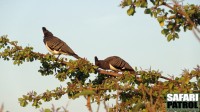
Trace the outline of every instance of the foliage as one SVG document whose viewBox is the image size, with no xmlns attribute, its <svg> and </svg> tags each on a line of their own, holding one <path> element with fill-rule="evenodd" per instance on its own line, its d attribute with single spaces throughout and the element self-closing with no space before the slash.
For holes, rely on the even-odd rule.
<svg viewBox="0 0 200 112">
<path fill-rule="evenodd" d="M 189 4 L 183 6 L 179 4 L 176 0 L 149 0 L 151 1 L 145 0 L 123 0 L 120 5 L 122 8 L 127 7 L 129 7 L 127 11 L 127 13 L 129 16 L 133 16 L 136 12 L 136 8 L 142 8 L 146 9 L 144 11 L 145 14 L 149 14 L 152 17 L 156 18 L 162 28 L 162 29 L 161 33 L 167 37 L 167 40 L 170 41 L 179 38 L 179 37 L 178 33 L 181 31 L 181 27 L 183 31 L 192 30 L 194 27 L 196 30 L 198 25 L 199 27 L 200 23 L 200 7 L 199 5 Z M 169 2 L 171 1 L 172 3 Z M 172 4 L 174 5 L 169 5 Z M 198 30 L 200 33 L 199 29 Z"/>
<path fill-rule="evenodd" d="M 166 96 L 167 93 L 190 93 L 199 92 L 200 84 L 200 66 L 198 66 L 191 71 L 184 70 L 181 77 L 171 78 L 164 77 L 161 72 L 154 70 L 141 70 L 135 69 L 136 74 L 132 74 L 127 71 L 122 74 L 107 71 L 98 69 L 98 67 L 94 65 L 85 59 L 81 59 L 77 60 L 58 59 L 54 56 L 50 54 L 43 54 L 38 52 L 34 52 L 32 47 L 24 47 L 17 45 L 17 41 L 11 41 L 5 36 L 1 36 L 0 41 L 0 58 L 6 61 L 12 60 L 14 65 L 20 65 L 25 62 L 29 62 L 40 61 L 41 64 L 37 71 L 43 76 L 54 75 L 57 80 L 62 81 L 66 81 L 66 87 L 58 87 L 53 90 L 48 90 L 48 89 L 44 92 L 39 94 L 34 91 L 29 92 L 18 99 L 21 106 L 26 107 L 30 102 L 33 107 L 39 108 L 43 102 L 49 102 L 54 99 L 59 100 L 63 95 L 67 95 L 71 99 L 76 99 L 83 96 L 87 99 L 87 106 L 90 112 L 92 111 L 91 102 L 95 102 L 99 105 L 101 101 L 106 102 L 112 99 L 116 99 L 116 104 L 111 107 L 107 107 L 108 112 L 121 111 L 125 112 L 132 111 L 148 111 L 152 112 L 156 110 L 157 111 L 165 110 L 165 106 Z M 192 82 L 191 79 L 196 78 L 197 82 Z M 91 75 L 96 77 L 94 79 L 90 79 Z M 45 109 L 47 112 L 52 110 L 48 109 Z"/>
</svg>

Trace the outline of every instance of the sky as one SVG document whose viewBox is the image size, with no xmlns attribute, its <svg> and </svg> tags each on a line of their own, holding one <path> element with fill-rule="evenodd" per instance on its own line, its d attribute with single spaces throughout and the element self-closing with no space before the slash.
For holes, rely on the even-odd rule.
<svg viewBox="0 0 200 112">
<path fill-rule="evenodd" d="M 1 16 L 0 21 L 0 36 L 7 35 L 12 40 L 17 40 L 19 45 L 26 46 L 33 46 L 35 52 L 48 53 L 43 42 L 43 38 L 42 27 L 45 27 L 55 35 L 64 41 L 79 55 L 86 58 L 94 64 L 94 56 L 98 56 L 99 59 L 104 59 L 110 56 L 119 56 L 128 62 L 131 66 L 145 69 L 149 69 L 149 68 L 162 71 L 165 76 L 171 75 L 178 76 L 181 74 L 183 69 L 193 69 L 196 65 L 200 64 L 200 44 L 196 39 L 191 31 L 179 33 L 180 39 L 170 42 L 161 34 L 161 28 L 156 19 L 144 14 L 142 9 L 137 9 L 135 16 L 128 16 L 126 13 L 126 8 L 122 9 L 119 5 L 121 0 L 64 0 L 28 0 L 1 0 L 0 3 L 1 10 L 0 11 Z M 19 66 L 14 66 L 11 61 L 4 61 L 0 58 L 0 66 L 1 70 L 0 75 L 0 104 L 4 103 L 5 110 L 12 112 L 30 112 L 39 111 L 30 105 L 21 108 L 18 102 L 18 98 L 27 93 L 33 90 L 39 93 L 46 91 L 47 89 L 51 90 L 61 85 L 65 85 L 65 82 L 60 82 L 52 76 L 41 76 L 38 71 L 40 64 L 38 61 L 31 63 L 25 63 Z M 46 108 L 50 108 L 53 103 L 56 107 L 68 105 L 67 109 L 71 112 L 80 111 L 87 112 L 86 104 L 86 100 L 82 98 L 75 100 L 68 99 L 67 96 L 63 96 L 62 100 L 43 103 L 42 107 Z M 185 0 L 185 3 L 192 3 L 199 4 L 199 0 Z M 96 106 L 94 103 L 93 107 L 95 111 Z M 66 58 L 74 59 L 71 56 Z M 101 109 L 104 107 L 101 104 Z"/>
</svg>

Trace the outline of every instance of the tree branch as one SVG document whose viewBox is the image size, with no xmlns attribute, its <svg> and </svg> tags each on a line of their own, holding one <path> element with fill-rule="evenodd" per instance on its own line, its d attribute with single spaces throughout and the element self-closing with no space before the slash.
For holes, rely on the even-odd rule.
<svg viewBox="0 0 200 112">
<path fill-rule="evenodd" d="M 4 104 L 1 104 L 0 111 L 1 112 L 5 111 L 4 110 Z"/>
<path fill-rule="evenodd" d="M 105 70 L 99 69 L 95 70 L 100 74 L 111 75 L 112 76 L 119 77 L 125 75 L 122 73 L 112 72 L 114 71 L 110 72 Z M 23 48 L 22 47 L 17 45 L 16 43 L 12 42 L 7 42 L 12 45 L 18 50 L 23 50 Z M 30 53 L 37 54 L 37 56 L 41 57 L 39 58 L 43 58 L 47 55 L 45 54 L 44 54 L 37 52 L 33 52 L 33 51 Z M 59 59 L 55 60 L 60 63 L 65 66 L 66 66 L 67 62 L 63 60 Z M 162 78 L 166 80 L 172 81 L 172 79 L 162 76 L 159 78 Z M 142 80 L 141 79 L 137 77 L 137 81 L 142 82 Z M 82 60 L 82 59 L 83 58 L 79 59 Z M 85 60 L 84 58 L 83 60 Z M 93 66 L 95 66 L 94 64 Z M 137 75 L 139 75 L 138 73 Z"/>
<path fill-rule="evenodd" d="M 87 102 L 86 106 L 88 107 L 89 112 L 92 112 L 91 102 L 89 101 L 91 100 L 90 97 L 92 96 L 88 95 L 87 98 Z"/>
<path fill-rule="evenodd" d="M 200 31 L 198 31 L 198 28 L 194 28 L 192 30 L 194 35 L 199 42 L 200 42 L 200 38 L 196 32 L 197 31 L 200 32 Z M 196 29 L 196 31 L 194 30 Z"/>
<path fill-rule="evenodd" d="M 120 77 L 124 75 L 123 73 L 119 73 L 111 71 L 108 71 L 100 69 L 96 69 L 96 71 L 100 74 L 110 75 L 116 77 Z M 10 43 L 9 44 L 14 46 L 17 50 L 22 50 L 24 49 L 20 46 L 18 46 L 15 42 L 11 42 L 9 41 L 6 43 Z M 35 54 L 41 58 L 37 59 L 39 60 L 45 57 L 47 54 L 43 54 L 38 52 L 31 51 L 31 53 Z M 66 66 L 68 62 L 63 60 L 64 59 L 57 59 L 56 61 L 60 63 L 65 66 Z M 163 76 L 160 76 L 160 78 L 170 81 L 175 81 L 171 79 Z M 136 80 L 141 83 L 142 83 L 142 79 L 138 77 L 136 77 Z M 82 59 L 78 59 L 81 60 L 86 60 L 84 59 L 80 58 Z M 141 74 L 136 74 L 136 76 L 139 75 Z M 96 65 L 91 64 L 94 66 Z M 55 57 L 54 57 L 55 59 L 57 58 Z M 53 54 L 52 56 L 54 56 Z"/>
<path fill-rule="evenodd" d="M 115 72 L 111 72 L 104 70 L 96 70 L 99 72 L 97 73 L 109 75 L 117 77 L 123 76 L 123 74 L 120 74 Z"/>
</svg>

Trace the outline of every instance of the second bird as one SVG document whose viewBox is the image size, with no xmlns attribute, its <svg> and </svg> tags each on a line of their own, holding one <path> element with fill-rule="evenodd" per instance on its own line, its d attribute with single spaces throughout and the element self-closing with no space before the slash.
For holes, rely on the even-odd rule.
<svg viewBox="0 0 200 112">
<path fill-rule="evenodd" d="M 98 60 L 98 59 L 95 55 L 95 65 L 103 69 L 107 70 L 111 70 L 119 72 L 120 71 L 130 71 L 131 73 L 135 73 L 134 69 L 125 61 L 119 57 L 117 56 L 112 56 L 107 58 L 103 60 Z"/>
<path fill-rule="evenodd" d="M 81 58 L 75 53 L 74 52 L 66 43 L 57 37 L 56 37 L 49 31 L 44 27 L 42 27 L 43 33 L 44 33 L 44 37 L 43 41 L 49 51 L 53 54 L 59 55 L 62 54 L 69 55 L 75 57 L 77 59 Z"/>
</svg>

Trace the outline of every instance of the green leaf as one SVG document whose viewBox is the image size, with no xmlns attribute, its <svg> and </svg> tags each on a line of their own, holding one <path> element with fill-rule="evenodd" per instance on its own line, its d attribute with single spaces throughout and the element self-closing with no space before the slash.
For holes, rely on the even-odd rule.
<svg viewBox="0 0 200 112">
<path fill-rule="evenodd" d="M 169 89 L 171 90 L 173 86 L 173 83 L 169 83 Z"/>
<path fill-rule="evenodd" d="M 135 12 L 135 8 L 131 6 L 130 7 L 127 11 L 127 13 L 129 16 L 133 16 Z"/>
<path fill-rule="evenodd" d="M 135 6 L 138 7 L 140 7 L 141 4 L 140 1 L 136 1 L 138 2 L 135 2 Z"/>
<path fill-rule="evenodd" d="M 174 39 L 176 38 L 180 38 L 179 37 L 178 33 L 175 33 L 174 35 Z"/>
<path fill-rule="evenodd" d="M 160 23 L 164 21 L 164 18 L 162 16 L 158 16 L 160 17 L 157 17 L 158 22 Z"/>
<path fill-rule="evenodd" d="M 160 5 L 163 4 L 164 1 L 162 0 L 158 0 Z"/>
<path fill-rule="evenodd" d="M 155 1 L 154 0 L 150 0 L 154 5 L 155 5 Z"/>
<path fill-rule="evenodd" d="M 162 34 L 166 36 L 167 34 L 168 36 L 169 30 L 167 29 L 163 29 L 161 32 Z"/>
<path fill-rule="evenodd" d="M 85 90 L 81 92 L 76 94 L 76 96 L 75 94 L 73 98 L 76 98 L 82 95 L 92 95 L 96 93 L 92 90 Z"/>
<path fill-rule="evenodd" d="M 175 25 L 171 24 L 167 26 L 168 29 L 172 29 L 174 26 Z"/>
<path fill-rule="evenodd" d="M 187 26 L 187 28 L 188 30 L 192 30 L 193 26 Z"/>
<path fill-rule="evenodd" d="M 151 14 L 151 9 L 147 8 L 148 9 L 145 9 L 144 13 L 147 14 Z"/>
<path fill-rule="evenodd" d="M 18 98 L 18 100 L 20 104 L 20 106 L 25 107 L 28 103 L 25 99 L 21 98 Z"/>
<path fill-rule="evenodd" d="M 195 10 L 189 10 L 188 13 L 190 14 L 194 14 L 195 12 Z"/>
<path fill-rule="evenodd" d="M 142 0 L 144 1 L 141 2 L 141 7 L 144 8 L 148 7 L 147 6 L 147 1 Z"/>
<path fill-rule="evenodd" d="M 44 112 L 51 112 L 51 110 L 49 109 L 45 109 Z"/>
<path fill-rule="evenodd" d="M 154 17 L 157 18 L 157 12 L 154 11 L 153 14 Z"/>
<path fill-rule="evenodd" d="M 138 112 L 143 109 L 145 108 L 145 104 L 140 102 L 136 103 L 138 104 L 135 104 L 132 111 L 134 112 Z"/>
<path fill-rule="evenodd" d="M 170 33 L 167 37 L 167 40 L 168 42 L 172 40 L 173 39 L 173 35 L 171 34 Z"/>
<path fill-rule="evenodd" d="M 132 4 L 132 0 L 127 0 L 127 4 L 130 5 Z"/>
</svg>

